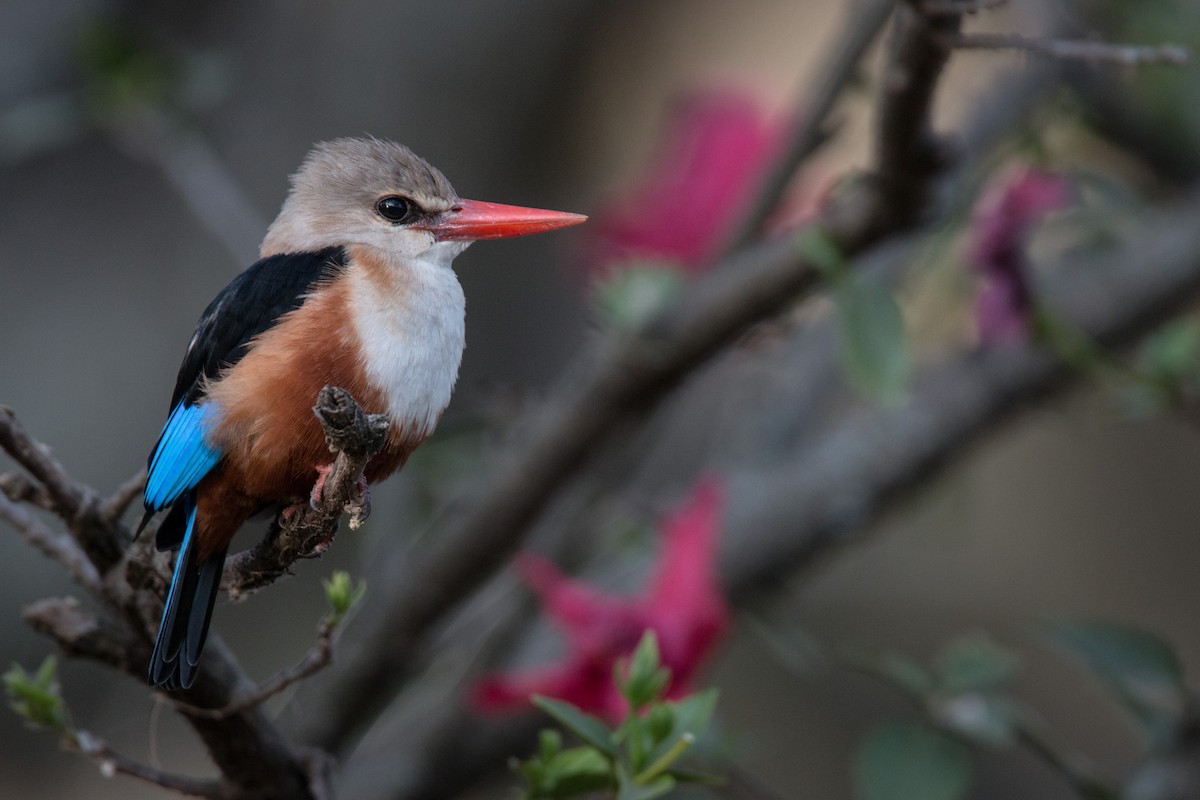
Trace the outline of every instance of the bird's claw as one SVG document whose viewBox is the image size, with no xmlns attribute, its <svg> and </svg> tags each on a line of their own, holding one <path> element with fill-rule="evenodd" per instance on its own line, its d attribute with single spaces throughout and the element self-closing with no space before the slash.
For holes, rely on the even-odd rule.
<svg viewBox="0 0 1200 800">
<path fill-rule="evenodd" d="M 350 528 L 355 531 L 370 515 L 372 506 L 369 485 L 364 475 L 360 474 L 357 480 L 354 495 L 344 506 L 344 511 L 350 515 Z M 325 485 L 333 469 L 334 464 L 316 465 L 317 478 L 310 493 L 309 506 L 317 511 L 323 499 Z"/>
</svg>

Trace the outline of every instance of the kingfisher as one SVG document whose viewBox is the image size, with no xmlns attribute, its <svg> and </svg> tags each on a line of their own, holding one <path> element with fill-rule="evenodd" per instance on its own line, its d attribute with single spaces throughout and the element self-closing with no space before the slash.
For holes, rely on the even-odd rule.
<svg viewBox="0 0 1200 800">
<path fill-rule="evenodd" d="M 441 172 L 401 144 L 373 138 L 342 138 L 315 145 L 291 179 L 289 193 L 261 245 L 259 259 L 222 289 L 202 313 L 179 368 L 166 422 L 150 455 L 140 532 L 155 514 L 169 508 L 155 535 L 158 550 L 179 549 L 149 667 L 149 683 L 169 689 L 189 688 L 195 679 L 231 539 L 248 517 L 316 495 L 332 465 L 322 429 L 310 408 L 325 385 L 345 387 L 368 413 L 386 414 L 390 422 L 385 447 L 365 468 L 363 488 L 394 473 L 434 429 L 452 394 L 464 347 L 464 293 L 450 265 L 475 240 L 521 236 L 580 224 L 584 215 L 461 199 Z"/>
</svg>

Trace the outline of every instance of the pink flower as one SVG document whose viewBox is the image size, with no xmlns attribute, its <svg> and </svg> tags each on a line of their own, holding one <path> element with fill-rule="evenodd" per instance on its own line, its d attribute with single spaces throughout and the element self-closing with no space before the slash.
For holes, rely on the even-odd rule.
<svg viewBox="0 0 1200 800">
<path fill-rule="evenodd" d="M 523 555 L 516 562 L 524 581 L 537 592 L 547 615 L 567 636 L 567 655 L 559 663 L 522 673 L 488 676 L 475 688 L 475 705 L 486 712 L 526 708 L 531 694 L 541 694 L 567 701 L 586 711 L 616 722 L 624 717 L 628 707 L 614 685 L 613 674 L 615 662 L 630 655 L 647 629 L 656 631 L 662 664 L 672 670 L 668 697 L 686 695 L 690 679 L 716 643 L 727 624 L 728 610 L 718 583 L 715 560 L 724 492 L 716 479 L 701 480 L 686 504 L 662 521 L 662 548 L 653 577 L 642 597 L 612 596 L 563 575 L 552 563 L 536 555 Z"/>
<path fill-rule="evenodd" d="M 968 256 L 969 262 L 983 279 L 976 303 L 976 321 L 981 342 L 988 343 L 1023 340 L 1028 337 L 1033 307 L 1033 300 L 1024 248 L 1026 235 L 1046 213 L 1064 207 L 1071 199 L 1071 185 L 1063 176 L 1029 168 L 1004 179 L 985 194 L 974 210 L 972 225 L 972 241 Z"/>
<path fill-rule="evenodd" d="M 590 227 L 593 238 L 593 273 L 633 261 L 670 262 L 688 271 L 702 267 L 736 224 L 782 141 L 783 126 L 767 120 L 759 107 L 747 97 L 732 92 L 706 91 L 687 96 L 678 106 L 653 160 L 654 165 L 642 178 L 637 187 L 615 199 L 593 216 Z"/>
</svg>

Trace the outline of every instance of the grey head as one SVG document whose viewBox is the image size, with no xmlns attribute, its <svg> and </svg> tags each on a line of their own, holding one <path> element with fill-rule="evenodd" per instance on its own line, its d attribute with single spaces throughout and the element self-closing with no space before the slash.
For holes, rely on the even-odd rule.
<svg viewBox="0 0 1200 800">
<path fill-rule="evenodd" d="M 445 175 L 403 145 L 375 138 L 341 138 L 316 144 L 291 179 L 289 194 L 260 247 L 260 257 L 292 252 L 310 252 L 333 246 L 365 245 L 400 254 L 415 255 L 433 244 L 433 238 L 420 224 L 451 210 L 459 199 Z"/>
</svg>

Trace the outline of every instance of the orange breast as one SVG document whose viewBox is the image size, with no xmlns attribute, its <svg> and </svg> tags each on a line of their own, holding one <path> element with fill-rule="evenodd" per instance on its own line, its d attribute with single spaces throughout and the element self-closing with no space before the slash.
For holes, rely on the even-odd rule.
<svg viewBox="0 0 1200 800">
<path fill-rule="evenodd" d="M 347 389 L 369 413 L 385 413 L 384 396 L 368 382 L 361 365 L 359 342 L 348 315 L 347 290 L 343 280 L 336 279 L 317 290 L 300 308 L 288 314 L 260 337 L 237 364 L 208 387 L 205 398 L 221 406 L 222 419 L 212 436 L 225 453 L 220 483 L 260 504 L 307 496 L 313 485 L 316 465 L 329 463 L 333 457 L 326 445 L 322 428 L 311 411 L 319 390 L 329 384 Z M 420 441 L 407 434 L 399 420 L 393 422 L 385 450 L 368 465 L 367 480 L 379 480 L 397 470 Z"/>
</svg>

